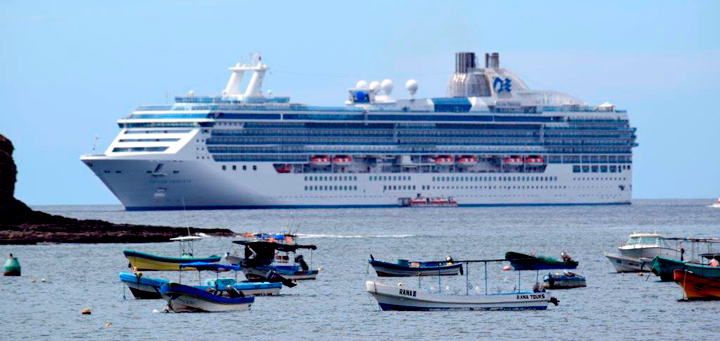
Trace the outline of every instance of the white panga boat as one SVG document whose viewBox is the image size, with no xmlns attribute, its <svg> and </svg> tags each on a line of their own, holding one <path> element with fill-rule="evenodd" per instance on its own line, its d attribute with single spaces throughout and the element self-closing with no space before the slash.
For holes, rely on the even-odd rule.
<svg viewBox="0 0 720 341">
<path fill-rule="evenodd" d="M 416 310 L 424 311 L 431 310 L 518 310 L 533 309 L 542 310 L 546 309 L 552 298 L 548 292 L 513 292 L 483 295 L 451 295 L 427 293 L 422 289 L 413 289 L 402 286 L 389 285 L 373 281 L 366 281 L 366 289 L 377 301 L 382 310 L 386 311 L 395 310 L 409 311 Z"/>
<path fill-rule="evenodd" d="M 522 291 L 504 292 L 492 294 L 487 294 L 487 277 L 485 277 L 485 294 L 469 294 L 469 289 L 466 290 L 466 295 L 444 294 L 442 292 L 432 293 L 420 288 L 410 288 L 401 283 L 394 285 L 385 284 L 375 281 L 366 281 L 366 291 L 376 299 L 381 309 L 385 311 L 397 310 L 402 311 L 457 310 L 526 310 L 530 309 L 545 310 L 549 303 L 558 304 L 558 300 L 542 289 L 536 292 Z M 481 262 L 485 263 L 487 272 L 487 262 L 504 262 L 505 258 L 497 260 L 483 260 L 461 261 L 455 262 L 467 264 Z M 465 271 L 466 285 L 469 278 L 469 271 Z"/>
<path fill-rule="evenodd" d="M 712 206 L 711 204 L 711 207 L 716 208 L 720 208 L 720 197 L 718 197 L 718 198 Z"/>
<path fill-rule="evenodd" d="M 615 254 L 605 253 L 606 258 L 612 263 L 617 272 L 635 272 L 652 271 L 652 266 L 651 261 L 657 256 L 673 259 L 681 259 L 681 249 L 669 247 L 665 237 L 656 233 L 635 233 L 630 235 L 628 241 L 623 245 L 618 247 L 619 254 Z M 671 239 L 678 240 L 676 237 Z"/>
</svg>

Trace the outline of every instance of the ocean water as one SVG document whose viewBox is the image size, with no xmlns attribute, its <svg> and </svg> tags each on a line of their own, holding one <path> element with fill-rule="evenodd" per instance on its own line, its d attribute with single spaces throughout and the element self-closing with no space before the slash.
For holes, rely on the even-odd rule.
<svg viewBox="0 0 720 341">
<path fill-rule="evenodd" d="M 322 267 L 318 280 L 301 282 L 296 288 L 283 288 L 281 297 L 258 297 L 250 312 L 177 314 L 153 312 L 164 308 L 163 300 L 135 300 L 118 279 L 118 272 L 128 269 L 123 248 L 170 255 L 178 254 L 178 246 L 174 243 L 0 246 L 1 259 L 11 252 L 18 256 L 23 270 L 22 278 L 0 277 L 0 339 L 109 339 L 118 340 L 161 339 L 185 340 L 202 339 L 298 340 L 305 339 L 336 340 L 409 340 L 542 339 L 565 340 L 588 339 L 619 340 L 651 339 L 710 340 L 720 336 L 720 302 L 679 302 L 683 292 L 675 283 L 660 283 L 654 275 L 617 274 L 602 252 L 611 252 L 633 232 L 660 232 L 667 236 L 720 237 L 720 209 L 709 208 L 713 200 L 638 200 L 628 206 L 610 206 L 383 209 L 245 210 L 146 212 L 126 212 L 119 206 L 42 206 L 35 209 L 78 218 L 104 219 L 115 222 L 228 228 L 238 232 L 298 232 L 302 242 L 319 246 L 312 256 L 313 267 Z M 580 262 L 577 272 L 587 277 L 587 288 L 551 292 L 561 303 L 544 311 L 501 311 L 383 312 L 364 289 L 365 280 L 378 278 L 366 263 L 371 253 L 377 259 L 393 261 L 399 258 L 418 260 L 439 260 L 450 254 L 456 259 L 502 258 L 507 250 L 556 256 L 563 250 Z M 488 291 L 513 290 L 517 284 L 517 272 L 503 272 L 500 263 L 488 266 Z M 196 255 L 221 254 L 232 250 L 231 238 L 208 238 L 196 243 Z M 465 277 L 442 278 L 442 289 L 465 293 Z M 485 291 L 480 265 L 470 267 L 471 290 Z M 521 289 L 530 289 L 536 280 L 534 271 L 521 274 Z M 403 282 L 407 286 L 417 286 L 417 279 L 383 279 L 389 283 Z M 422 283 L 424 288 L 438 287 L 437 281 L 425 278 Z M 176 280 L 176 273 L 163 273 L 161 277 Z M 92 315 L 80 315 L 82 308 L 92 308 Z"/>
</svg>

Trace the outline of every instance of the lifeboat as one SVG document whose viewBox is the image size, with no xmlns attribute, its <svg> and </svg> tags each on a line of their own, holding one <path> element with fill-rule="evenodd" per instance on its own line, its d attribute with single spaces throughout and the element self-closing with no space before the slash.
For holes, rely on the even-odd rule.
<svg viewBox="0 0 720 341">
<path fill-rule="evenodd" d="M 349 156 L 336 156 L 333 158 L 333 162 L 335 165 L 342 166 L 349 166 L 352 162 L 353 161 L 351 157 Z"/>
<path fill-rule="evenodd" d="M 292 167 L 289 165 L 276 165 L 276 167 L 275 167 L 277 172 L 282 174 L 289 173 L 292 171 Z"/>
<path fill-rule="evenodd" d="M 435 157 L 434 160 L 437 165 L 452 165 L 454 162 L 454 158 L 451 156 L 437 156 L 439 157 Z"/>
<path fill-rule="evenodd" d="M 469 167 L 475 165 L 477 162 L 477 157 L 473 156 L 463 156 L 459 158 L 458 157 L 457 163 L 462 167 Z"/>
<path fill-rule="evenodd" d="M 521 166 L 523 163 L 523 158 L 519 156 L 514 156 L 510 157 L 503 158 L 504 164 L 511 166 Z"/>
<path fill-rule="evenodd" d="M 525 161 L 528 165 L 540 165 L 544 164 L 544 160 L 543 157 L 539 156 L 530 156 L 526 158 Z"/>
<path fill-rule="evenodd" d="M 311 166 L 318 167 L 322 167 L 330 165 L 330 157 L 326 156 L 313 156 L 310 161 Z"/>
</svg>

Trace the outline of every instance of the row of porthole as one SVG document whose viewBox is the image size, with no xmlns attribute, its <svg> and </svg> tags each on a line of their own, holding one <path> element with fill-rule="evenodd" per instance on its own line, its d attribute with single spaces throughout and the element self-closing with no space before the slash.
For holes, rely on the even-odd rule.
<svg viewBox="0 0 720 341">
<path fill-rule="evenodd" d="M 433 177 L 432 180 L 434 182 L 456 182 L 479 181 L 518 181 L 522 182 L 537 181 L 558 181 L 558 176 L 488 176 L 462 177 L 452 176 L 450 177 Z"/>
<path fill-rule="evenodd" d="M 357 181 L 357 176 L 350 176 L 344 175 L 342 176 L 306 176 L 304 177 L 304 181 Z"/>
<path fill-rule="evenodd" d="M 358 187 L 356 186 L 340 185 L 325 185 L 323 186 L 305 186 L 305 191 L 357 191 Z"/>
<path fill-rule="evenodd" d="M 253 171 L 257 171 L 257 165 L 253 165 L 252 168 Z M 237 166 L 236 165 L 232 165 L 232 169 L 233 171 L 237 170 Z M 243 171 L 246 171 L 247 169 L 247 165 L 243 165 L 242 168 Z M 223 165 L 222 168 L 223 171 L 227 170 L 226 165 Z"/>
</svg>

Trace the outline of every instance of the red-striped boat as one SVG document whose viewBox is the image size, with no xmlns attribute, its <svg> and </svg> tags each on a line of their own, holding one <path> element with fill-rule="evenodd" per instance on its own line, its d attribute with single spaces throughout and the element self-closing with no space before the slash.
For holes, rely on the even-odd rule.
<svg viewBox="0 0 720 341">
<path fill-rule="evenodd" d="M 682 287 L 688 300 L 720 300 L 720 280 L 718 279 L 696 274 L 686 270 L 676 269 L 673 273 L 673 278 L 676 283 Z"/>
</svg>

